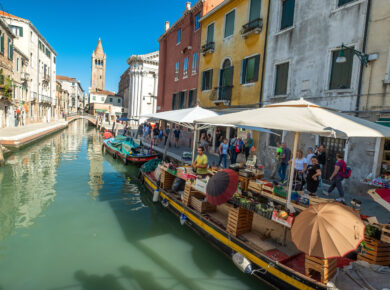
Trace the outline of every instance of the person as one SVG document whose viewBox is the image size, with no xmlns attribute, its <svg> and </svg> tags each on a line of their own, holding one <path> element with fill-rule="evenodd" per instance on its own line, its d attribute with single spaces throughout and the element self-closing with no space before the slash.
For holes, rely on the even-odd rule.
<svg viewBox="0 0 390 290">
<path fill-rule="evenodd" d="M 306 158 L 304 158 L 302 150 L 298 150 L 296 154 L 297 154 L 294 164 L 294 175 L 293 185 L 295 190 L 302 190 L 305 182 L 304 177 L 304 173 L 306 172 L 307 166 L 307 162 Z"/>
<path fill-rule="evenodd" d="M 278 173 L 280 177 L 282 182 L 284 182 L 286 179 L 286 174 L 287 168 L 289 161 L 291 158 L 291 153 L 290 149 L 286 146 L 285 142 L 282 142 L 281 147 L 282 145 L 282 153 L 280 157 L 280 162 L 278 170 Z"/>
<path fill-rule="evenodd" d="M 315 156 L 314 151 L 313 153 L 313 149 L 312 147 L 308 147 L 307 150 L 307 154 L 306 158 L 308 166 L 312 165 L 311 162 L 312 157 Z"/>
<path fill-rule="evenodd" d="M 221 141 L 222 137 L 222 133 L 220 128 L 218 127 L 216 131 L 216 146 L 219 148 L 220 143 L 222 143 Z"/>
<path fill-rule="evenodd" d="M 276 144 L 275 159 L 274 166 L 271 174 L 271 178 L 274 179 L 275 177 L 275 175 L 278 170 L 280 163 L 280 158 L 282 154 L 283 148 L 282 150 L 281 144 L 280 142 L 276 142 Z"/>
<path fill-rule="evenodd" d="M 164 138 L 165 136 L 164 145 L 164 146 L 166 145 L 169 137 L 170 132 L 170 128 L 168 124 L 165 129 Z M 170 144 L 169 145 L 170 147 Z"/>
<path fill-rule="evenodd" d="M 153 136 L 154 144 L 157 145 L 158 143 L 159 131 L 160 133 L 159 127 L 160 126 L 156 125 L 153 130 Z"/>
<path fill-rule="evenodd" d="M 326 161 L 326 149 L 324 145 L 320 145 L 318 149 L 317 156 L 318 161 L 321 168 L 322 170 L 325 165 Z"/>
<path fill-rule="evenodd" d="M 209 146 L 212 146 L 213 140 L 212 136 L 210 135 L 212 134 L 208 134 L 207 137 L 207 141 Z"/>
<path fill-rule="evenodd" d="M 149 126 L 150 125 L 146 124 L 144 126 L 144 140 L 145 138 L 146 140 L 149 135 Z"/>
<path fill-rule="evenodd" d="M 229 151 L 231 160 L 231 164 L 235 164 L 236 162 L 237 155 L 235 151 L 235 145 L 236 147 L 237 138 L 235 134 L 231 139 L 229 143 Z"/>
<path fill-rule="evenodd" d="M 307 172 L 306 183 L 307 181 L 307 190 L 309 191 L 309 195 L 312 196 L 316 196 L 315 194 L 318 188 L 320 180 L 321 172 L 320 166 L 318 162 L 318 160 L 316 156 L 312 156 L 311 159 L 311 163 L 308 167 Z"/>
<path fill-rule="evenodd" d="M 343 153 L 339 152 L 336 155 L 337 160 L 335 166 L 334 170 L 332 174 L 329 179 L 332 183 L 327 192 L 325 195 L 329 196 L 329 195 L 337 186 L 337 189 L 339 193 L 339 198 L 336 199 L 336 201 L 343 202 L 345 201 L 344 196 L 344 192 L 342 184 L 342 182 L 344 178 L 343 174 L 346 170 L 346 164 L 343 159 L 344 157 Z"/>
<path fill-rule="evenodd" d="M 138 138 L 138 136 L 142 136 L 144 124 L 140 124 L 138 127 L 136 138 Z"/>
<path fill-rule="evenodd" d="M 208 171 L 207 166 L 208 168 L 208 160 L 207 156 L 204 152 L 204 148 L 201 146 L 199 146 L 198 149 L 198 154 L 196 158 L 196 159 L 192 165 L 194 169 L 195 169 L 197 174 L 203 176 L 201 177 L 205 177 L 207 174 L 208 176 Z"/>
<path fill-rule="evenodd" d="M 174 133 L 175 141 L 175 147 L 178 148 L 179 146 L 179 140 L 181 131 L 180 131 L 179 127 L 176 127 L 176 128 L 173 133 Z"/>
<path fill-rule="evenodd" d="M 227 160 L 228 150 L 229 146 L 227 138 L 226 140 L 225 138 L 218 148 L 219 154 L 220 156 L 218 164 L 219 167 L 222 161 L 224 162 L 224 168 L 227 168 Z"/>
<path fill-rule="evenodd" d="M 247 133 L 247 138 L 245 142 L 245 154 L 246 160 L 247 160 L 250 153 L 251 148 L 253 147 L 253 142 L 254 144 L 253 138 L 252 138 L 250 133 Z"/>
<path fill-rule="evenodd" d="M 162 126 L 159 130 L 159 136 L 158 137 L 160 146 L 162 144 L 163 134 L 164 134 Z"/>
<path fill-rule="evenodd" d="M 206 137 L 206 133 L 205 132 L 201 134 L 200 141 L 200 146 L 202 146 L 203 147 L 205 152 L 208 152 L 208 142 Z"/>
</svg>

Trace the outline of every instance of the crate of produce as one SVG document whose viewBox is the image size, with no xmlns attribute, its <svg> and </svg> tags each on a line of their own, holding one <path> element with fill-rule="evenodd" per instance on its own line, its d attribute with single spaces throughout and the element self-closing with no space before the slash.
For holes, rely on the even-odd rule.
<svg viewBox="0 0 390 290">
<path fill-rule="evenodd" d="M 216 206 L 211 204 L 208 202 L 203 200 L 203 198 L 200 198 L 194 195 L 197 195 L 195 194 L 191 196 L 191 206 L 197 211 L 201 213 L 212 212 L 216 210 Z"/>
<path fill-rule="evenodd" d="M 255 208 L 257 214 L 264 217 L 271 220 L 273 212 L 274 208 L 273 207 L 263 203 L 260 203 L 256 205 Z"/>
<path fill-rule="evenodd" d="M 229 212 L 228 219 L 227 228 L 227 232 L 232 235 L 234 236 L 238 236 L 250 231 L 251 231 L 253 218 L 253 212 L 250 211 L 246 209 L 238 207 L 236 208 L 232 207 Z"/>
<path fill-rule="evenodd" d="M 274 187 L 273 192 L 275 195 L 285 198 L 287 197 L 287 191 L 283 188 L 285 187 L 280 186 L 278 187 Z"/>
<path fill-rule="evenodd" d="M 263 184 L 258 182 L 254 180 L 250 180 L 248 186 L 248 190 L 256 193 L 261 193 L 263 188 Z"/>
<path fill-rule="evenodd" d="M 292 225 L 294 221 L 294 217 L 288 215 L 287 212 L 283 211 L 279 211 L 275 209 L 272 214 L 272 220 L 285 226 L 291 228 Z"/>
<path fill-rule="evenodd" d="M 273 185 L 270 183 L 267 183 L 263 184 L 262 192 L 266 193 L 267 194 L 273 194 Z"/>
<path fill-rule="evenodd" d="M 320 273 L 321 278 L 321 282 L 325 284 L 336 274 L 337 270 L 337 260 L 336 258 L 328 259 L 319 258 L 306 255 L 305 256 L 305 275 L 309 277 L 311 277 L 313 271 L 316 272 Z"/>
<path fill-rule="evenodd" d="M 383 225 L 382 230 L 381 236 L 381 240 L 382 242 L 390 244 L 390 224 L 386 224 L 388 225 Z"/>
<path fill-rule="evenodd" d="M 175 178 L 175 176 L 171 174 L 164 170 L 161 171 L 160 180 L 160 186 L 163 190 L 167 190 L 171 189 L 173 183 Z"/>
<path fill-rule="evenodd" d="M 367 262 L 371 264 L 382 265 L 386 266 L 390 264 L 390 245 L 379 240 L 371 237 L 365 236 L 362 252 L 358 254 L 358 260 L 366 261 Z"/>
</svg>

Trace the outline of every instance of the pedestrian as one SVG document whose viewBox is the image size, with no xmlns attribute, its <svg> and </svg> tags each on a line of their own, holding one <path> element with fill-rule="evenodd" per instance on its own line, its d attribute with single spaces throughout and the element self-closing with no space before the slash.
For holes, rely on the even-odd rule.
<svg viewBox="0 0 390 290">
<path fill-rule="evenodd" d="M 216 131 L 216 146 L 219 147 L 219 146 L 222 142 L 222 133 L 220 128 L 218 127 Z"/>
<path fill-rule="evenodd" d="M 293 176 L 294 176 L 293 182 L 293 186 L 294 190 L 298 190 L 299 191 L 303 190 L 303 186 L 305 182 L 304 175 L 307 169 L 307 161 L 303 154 L 303 150 L 298 150 L 296 154 L 296 158 L 294 164 L 294 172 Z"/>
<path fill-rule="evenodd" d="M 235 134 L 232 139 L 230 141 L 229 146 L 229 150 L 231 162 L 231 164 L 236 164 L 237 154 L 235 150 L 236 144 L 238 140 Z"/>
<path fill-rule="evenodd" d="M 245 157 L 247 161 L 249 154 L 250 156 L 250 151 L 253 146 L 254 140 L 253 142 L 253 138 L 252 138 L 250 133 L 247 133 L 247 138 L 245 142 Z"/>
<path fill-rule="evenodd" d="M 153 136 L 154 144 L 156 144 L 157 146 L 158 142 L 159 132 L 160 132 L 159 127 L 160 126 L 156 125 L 153 130 Z"/>
<path fill-rule="evenodd" d="M 316 196 L 316 192 L 318 188 L 320 180 L 321 175 L 321 171 L 320 166 L 318 162 L 318 160 L 316 156 L 312 156 L 311 159 L 311 163 L 308 167 L 307 172 L 306 183 L 307 181 L 307 190 L 309 191 L 309 195 L 312 196 Z"/>
<path fill-rule="evenodd" d="M 208 152 L 208 142 L 206 137 L 206 133 L 205 132 L 201 134 L 200 141 L 199 143 L 201 144 L 199 145 L 203 147 L 205 152 Z"/>
<path fill-rule="evenodd" d="M 308 166 L 311 165 L 312 165 L 311 162 L 312 157 L 315 156 L 314 151 L 313 153 L 313 149 L 312 147 L 308 147 L 307 150 L 307 154 L 306 158 Z"/>
<path fill-rule="evenodd" d="M 345 177 L 345 173 L 347 169 L 346 163 L 343 161 L 344 156 L 342 152 L 338 152 L 336 155 L 337 160 L 332 174 L 329 179 L 332 183 L 327 192 L 325 195 L 329 196 L 329 194 L 333 191 L 336 186 L 339 194 L 339 198 L 336 199 L 336 201 L 343 202 L 345 201 L 344 196 L 344 192 L 343 188 L 342 183 Z"/>
<path fill-rule="evenodd" d="M 224 168 L 227 168 L 227 160 L 228 150 L 229 146 L 227 138 L 226 140 L 225 138 L 218 148 L 218 151 L 220 156 L 218 164 L 218 166 L 220 166 L 222 161 L 224 162 Z"/>
<path fill-rule="evenodd" d="M 283 148 L 282 150 L 281 144 L 280 142 L 276 142 L 276 149 L 274 159 L 275 157 L 273 169 L 271 174 L 271 178 L 274 179 L 275 177 L 276 172 L 277 172 L 280 165 L 280 158 L 282 154 Z"/>
<path fill-rule="evenodd" d="M 149 135 L 149 126 L 147 122 L 144 126 L 144 139 L 146 140 Z"/>
<path fill-rule="evenodd" d="M 196 159 L 192 165 L 195 170 L 197 175 L 201 175 L 202 177 L 206 177 L 208 174 L 208 160 L 207 156 L 204 152 L 204 148 L 201 146 L 199 146 L 198 149 L 198 154 L 196 158 Z"/>
<path fill-rule="evenodd" d="M 174 132 L 175 143 L 175 147 L 178 148 L 179 148 L 179 141 L 181 132 L 178 126 L 177 126 L 174 131 L 173 134 Z M 204 149 L 203 150 L 204 152 Z"/>
<path fill-rule="evenodd" d="M 143 132 L 144 123 L 143 125 L 143 123 L 139 125 L 138 128 L 136 138 L 138 138 L 138 136 L 142 136 Z"/>
<path fill-rule="evenodd" d="M 318 161 L 321 168 L 322 170 L 325 165 L 326 161 L 326 149 L 324 145 L 320 145 L 318 149 L 317 156 Z"/>
<path fill-rule="evenodd" d="M 280 177 L 282 182 L 285 182 L 286 180 L 286 173 L 289 162 L 291 158 L 291 150 L 286 146 L 285 142 L 282 142 L 281 147 L 282 145 L 282 153 L 280 157 L 280 162 L 278 170 L 278 173 Z"/>
<path fill-rule="evenodd" d="M 159 144 L 162 144 L 163 136 L 164 132 L 162 126 L 159 130 L 159 135 L 158 140 L 159 138 Z"/>
<path fill-rule="evenodd" d="M 164 136 L 165 138 L 164 142 L 164 146 L 166 145 L 169 137 L 170 132 L 170 128 L 168 124 L 165 129 Z M 169 145 L 170 147 L 170 144 Z"/>
</svg>

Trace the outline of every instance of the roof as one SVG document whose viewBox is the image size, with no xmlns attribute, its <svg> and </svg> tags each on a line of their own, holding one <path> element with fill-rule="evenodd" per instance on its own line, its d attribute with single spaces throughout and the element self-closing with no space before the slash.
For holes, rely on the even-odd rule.
<svg viewBox="0 0 390 290">
<path fill-rule="evenodd" d="M 78 81 L 74 78 L 71 78 L 66 76 L 56 75 L 56 80 L 59 80 L 71 82 L 75 82 Z"/>
<path fill-rule="evenodd" d="M 159 61 L 159 51 L 156 51 L 154 52 L 142 55 L 133 55 L 128 58 L 127 62 L 130 66 L 132 63 L 139 62 L 144 62 L 146 63 L 158 65 Z"/>
<path fill-rule="evenodd" d="M 100 90 L 98 91 L 90 92 L 90 94 L 107 95 L 113 96 L 117 95 L 113 92 L 105 90 Z"/>
<path fill-rule="evenodd" d="M 96 56 L 97 55 L 104 55 L 103 47 L 102 46 L 101 39 L 99 38 L 97 45 L 94 52 Z"/>
<path fill-rule="evenodd" d="M 53 48 L 42 35 L 36 28 L 32 23 L 32 22 L 26 19 L 16 16 L 0 10 L 0 17 L 11 20 L 21 21 L 29 25 L 35 32 L 39 37 L 52 51 L 54 55 L 57 55 L 57 53 Z"/>
</svg>

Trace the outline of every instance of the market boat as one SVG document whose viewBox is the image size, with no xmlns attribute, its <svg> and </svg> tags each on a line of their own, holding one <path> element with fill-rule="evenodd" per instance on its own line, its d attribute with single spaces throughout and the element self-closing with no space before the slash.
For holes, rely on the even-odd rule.
<svg viewBox="0 0 390 290">
<path fill-rule="evenodd" d="M 107 139 L 103 141 L 102 149 L 107 151 L 112 155 L 114 159 L 121 158 L 124 163 L 130 162 L 136 164 L 142 164 L 150 160 L 158 158 L 158 153 L 155 152 L 143 147 L 138 144 L 130 137 L 120 136 L 115 137 Z"/>
<path fill-rule="evenodd" d="M 294 218 L 290 216 L 285 219 L 276 209 L 270 210 L 266 208 L 256 207 L 248 203 L 236 203 L 240 198 L 236 196 L 227 203 L 218 206 L 214 206 L 204 200 L 204 195 L 205 184 L 203 180 L 194 179 L 194 175 L 189 168 L 173 168 L 166 164 L 158 166 L 156 170 L 144 172 L 140 170 L 140 179 L 153 195 L 153 201 L 161 200 L 162 205 L 180 217 L 180 222 L 187 225 L 214 245 L 232 259 L 235 265 L 241 270 L 282 289 L 326 289 L 330 287 L 328 283 L 338 270 L 353 261 L 347 258 L 336 258 L 328 260 L 309 256 L 298 250 L 292 242 L 290 229 Z M 258 192 L 261 199 L 266 199 L 280 205 L 287 202 L 282 193 L 276 194 L 271 184 L 252 179 L 249 183 L 249 188 L 252 193 Z M 184 193 L 175 193 L 170 190 L 176 177 L 186 179 Z M 298 211 L 304 211 L 308 206 L 301 203 L 294 203 L 294 208 Z M 311 204 L 325 202 L 325 199 L 308 197 Z M 313 276 L 312 267 L 320 272 Z M 311 268 L 307 266 L 310 262 Z M 390 245 L 387 246 L 390 252 Z"/>
</svg>

